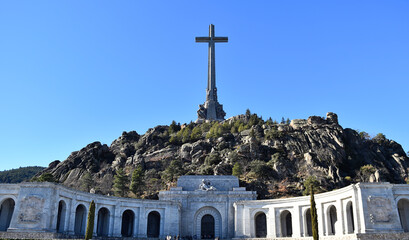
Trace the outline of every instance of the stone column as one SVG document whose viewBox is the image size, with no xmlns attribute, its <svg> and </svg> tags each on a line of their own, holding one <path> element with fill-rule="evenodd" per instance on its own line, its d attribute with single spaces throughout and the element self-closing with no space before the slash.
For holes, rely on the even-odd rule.
<svg viewBox="0 0 409 240">
<path fill-rule="evenodd" d="M 96 236 L 97 236 L 97 231 L 98 219 L 99 203 L 98 205 L 95 201 L 95 206 L 96 204 L 95 209 L 94 224 L 93 235 Z M 88 214 L 88 211 L 87 212 Z"/>
<path fill-rule="evenodd" d="M 139 225 L 138 238 L 146 238 L 147 236 L 147 220 L 145 214 L 145 207 L 142 205 L 140 208 L 139 221 Z"/>
<path fill-rule="evenodd" d="M 70 223 L 71 221 L 72 216 L 71 213 L 72 203 L 71 205 L 72 199 L 68 199 L 70 200 L 67 200 L 66 205 L 66 214 L 64 224 L 64 232 L 70 234 L 70 229 L 69 229 L 71 225 Z"/>
<path fill-rule="evenodd" d="M 140 212 L 140 208 L 139 207 L 135 208 L 135 210 L 134 215 L 135 213 L 134 220 L 133 233 L 133 237 L 136 238 L 139 236 L 139 226 Z"/>
<path fill-rule="evenodd" d="M 117 237 L 121 237 L 121 221 L 120 217 L 121 215 L 120 210 L 121 210 L 119 206 L 121 204 L 118 202 L 116 202 L 116 205 L 112 207 L 112 211 L 111 211 L 109 223 L 110 227 L 109 226 L 109 231 L 108 235 L 110 236 Z"/>
<path fill-rule="evenodd" d="M 275 209 L 274 207 L 270 207 L 268 212 L 267 219 L 267 238 L 273 238 L 277 237 L 276 226 L 277 226 L 276 223 Z"/>
<path fill-rule="evenodd" d="M 76 199 L 72 199 L 70 202 L 69 211 L 70 218 L 69 219 L 68 234 L 73 235 L 75 234 L 74 230 L 75 226 L 75 221 L 76 207 L 75 207 L 77 203 Z"/>
<path fill-rule="evenodd" d="M 320 236 L 325 236 L 327 235 L 326 230 L 327 229 L 326 224 L 326 216 L 324 207 L 322 203 L 316 202 L 318 223 L 318 228 Z"/>
<path fill-rule="evenodd" d="M 364 199 L 362 197 L 362 191 L 360 187 L 358 187 L 357 189 L 356 187 L 356 192 L 355 196 L 356 200 L 356 211 L 354 212 L 354 216 L 356 213 L 358 221 L 357 222 L 356 221 L 358 230 L 357 228 L 358 233 L 365 233 L 366 231 L 365 223 L 365 219 L 363 203 Z M 356 184 L 355 187 L 357 186 Z"/>
<path fill-rule="evenodd" d="M 250 210 L 247 208 L 245 208 L 243 212 L 243 222 L 245 223 L 243 227 L 243 230 L 244 236 L 248 238 L 251 237 L 251 228 L 250 230 L 251 225 L 249 224 L 251 220 L 250 217 Z"/>
<path fill-rule="evenodd" d="M 354 233 L 360 233 L 360 227 L 361 225 L 359 216 L 359 212 L 360 206 L 358 202 L 358 198 L 357 196 L 358 192 L 356 186 L 357 185 L 353 185 L 353 189 L 352 202 L 353 210 L 354 228 Z"/>
<path fill-rule="evenodd" d="M 337 217 L 336 230 L 335 235 L 341 235 L 345 234 L 345 230 L 344 217 L 345 216 L 344 212 L 344 208 L 343 208 L 341 199 L 337 199 L 336 201 L 337 211 Z"/>
<path fill-rule="evenodd" d="M 57 226 L 58 217 L 58 213 L 59 201 L 58 202 L 59 195 L 59 191 L 58 187 L 54 186 L 51 190 L 53 193 L 51 196 L 50 207 L 49 211 L 50 215 L 50 218 L 48 224 L 48 230 L 52 232 L 57 232 L 56 226 Z"/>
<path fill-rule="evenodd" d="M 301 237 L 301 227 L 302 225 L 300 221 L 301 220 L 300 215 L 300 207 L 297 205 L 294 206 L 293 216 L 294 216 L 292 220 L 292 225 L 293 233 L 292 237 Z"/>
<path fill-rule="evenodd" d="M 234 203 L 235 212 L 234 217 L 234 237 L 237 238 L 241 238 L 244 236 L 243 231 L 243 205 Z"/>
</svg>

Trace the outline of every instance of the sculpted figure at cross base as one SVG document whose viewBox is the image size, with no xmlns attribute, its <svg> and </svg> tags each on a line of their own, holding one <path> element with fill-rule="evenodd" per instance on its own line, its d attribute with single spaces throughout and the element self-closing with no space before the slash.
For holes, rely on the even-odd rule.
<svg viewBox="0 0 409 240">
<path fill-rule="evenodd" d="M 212 187 L 210 181 L 206 181 L 205 179 L 202 179 L 202 183 L 199 186 L 199 190 L 208 191 L 213 191 L 217 190 L 213 185 Z"/>
</svg>

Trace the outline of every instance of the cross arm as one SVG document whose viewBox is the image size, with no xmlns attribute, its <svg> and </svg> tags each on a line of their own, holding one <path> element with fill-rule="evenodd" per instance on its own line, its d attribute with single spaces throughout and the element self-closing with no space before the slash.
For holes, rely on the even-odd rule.
<svg viewBox="0 0 409 240">
<path fill-rule="evenodd" d="M 210 37 L 196 37 L 195 40 L 197 42 L 209 42 L 210 41 Z"/>
<path fill-rule="evenodd" d="M 215 42 L 228 42 L 228 37 L 215 37 L 213 38 Z"/>
</svg>

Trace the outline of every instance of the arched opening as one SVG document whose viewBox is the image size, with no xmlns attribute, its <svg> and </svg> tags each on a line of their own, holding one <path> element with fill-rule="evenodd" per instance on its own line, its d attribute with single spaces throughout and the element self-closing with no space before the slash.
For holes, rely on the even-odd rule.
<svg viewBox="0 0 409 240">
<path fill-rule="evenodd" d="M 267 226 L 266 215 L 264 212 L 260 212 L 255 215 L 255 232 L 256 238 L 265 238 L 267 235 Z"/>
<path fill-rule="evenodd" d="M 335 206 L 331 205 L 328 210 L 328 235 L 335 235 L 336 233 L 336 229 L 337 215 L 337 211 Z"/>
<path fill-rule="evenodd" d="M 305 213 L 305 223 L 306 229 L 305 236 L 312 236 L 312 225 L 311 210 L 312 209 L 308 208 Z"/>
<path fill-rule="evenodd" d="M 79 205 L 78 205 L 76 209 L 75 220 L 75 224 L 74 229 L 75 235 L 82 236 L 86 235 L 85 234 L 86 223 L 87 215 L 86 217 L 87 212 L 85 206 L 81 204 Z"/>
<path fill-rule="evenodd" d="M 9 198 L 8 197 L 0 206 L 0 231 L 7 231 L 8 227 L 9 228 L 12 216 L 14 211 L 15 203 L 13 199 Z"/>
<path fill-rule="evenodd" d="M 109 211 L 107 208 L 103 207 L 98 211 L 97 230 L 97 236 L 108 236 L 109 224 Z"/>
<path fill-rule="evenodd" d="M 160 233 L 160 214 L 156 211 L 151 211 L 148 216 L 147 233 L 147 237 L 150 238 L 158 238 Z"/>
<path fill-rule="evenodd" d="M 280 216 L 281 230 L 281 236 L 284 237 L 291 237 L 292 235 L 292 218 L 291 213 L 287 210 L 286 210 L 282 212 Z"/>
<path fill-rule="evenodd" d="M 354 233 L 355 228 L 354 224 L 353 209 L 352 203 L 353 202 L 349 201 L 346 206 L 346 210 L 347 224 L 347 233 Z"/>
<path fill-rule="evenodd" d="M 193 236 L 194 236 L 198 239 L 202 238 L 202 236 L 207 235 L 214 236 L 214 238 L 221 238 L 222 234 L 222 227 L 221 216 L 218 210 L 212 207 L 208 206 L 199 209 L 196 213 L 194 217 L 194 221 L 192 222 L 193 226 Z M 210 215 L 211 217 L 209 217 L 203 218 L 207 215 Z M 205 230 L 206 226 L 208 226 L 209 230 Z M 213 221 L 212 221 L 211 216 L 213 219 Z M 212 231 L 210 232 L 207 231 Z"/>
<path fill-rule="evenodd" d="M 398 210 L 401 223 L 402 229 L 403 227 L 404 232 L 409 232 L 409 200 L 407 199 L 402 199 L 398 201 Z"/>
<path fill-rule="evenodd" d="M 203 216 L 201 220 L 201 239 L 214 239 L 215 235 L 215 220 L 213 216 L 209 214 L 207 214 Z"/>
<path fill-rule="evenodd" d="M 123 213 L 122 218 L 122 222 L 121 235 L 124 237 L 131 237 L 133 233 L 134 216 L 134 212 L 130 210 L 127 210 Z"/>
<path fill-rule="evenodd" d="M 56 228 L 57 232 L 61 233 L 64 232 L 66 212 L 66 205 L 64 201 L 62 199 L 59 203 L 58 207 L 57 222 Z"/>
</svg>

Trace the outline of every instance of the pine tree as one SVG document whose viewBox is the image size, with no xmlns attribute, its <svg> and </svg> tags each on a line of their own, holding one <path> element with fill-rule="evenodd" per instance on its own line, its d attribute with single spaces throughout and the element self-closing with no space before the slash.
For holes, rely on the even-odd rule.
<svg viewBox="0 0 409 240">
<path fill-rule="evenodd" d="M 117 196 L 124 197 L 127 193 L 128 187 L 127 189 L 128 180 L 129 182 L 128 177 L 123 170 L 124 169 L 118 169 L 115 176 L 114 177 L 114 182 L 113 189 L 116 197 Z"/>
<path fill-rule="evenodd" d="M 310 210 L 311 215 L 312 227 L 313 240 L 318 240 L 319 238 L 318 231 L 318 227 L 317 212 L 316 205 L 314 197 L 314 188 L 312 184 L 310 187 L 310 196 L 311 212 Z"/>
<path fill-rule="evenodd" d="M 232 175 L 237 177 L 239 178 L 242 174 L 242 166 L 238 163 L 236 162 L 233 167 L 232 171 Z"/>
<path fill-rule="evenodd" d="M 132 192 L 137 196 L 139 197 L 141 194 L 143 190 L 143 170 L 141 166 L 140 165 L 133 171 L 132 175 L 130 187 L 131 192 Z"/>
<path fill-rule="evenodd" d="M 92 239 L 93 233 L 94 224 L 95 212 L 95 204 L 93 200 L 92 200 L 90 204 L 87 221 L 87 225 L 86 229 L 85 240 Z"/>
<path fill-rule="evenodd" d="M 93 183 L 92 177 L 90 173 L 88 172 L 87 172 L 82 176 L 81 181 L 81 190 L 88 192 L 91 190 Z"/>
</svg>

